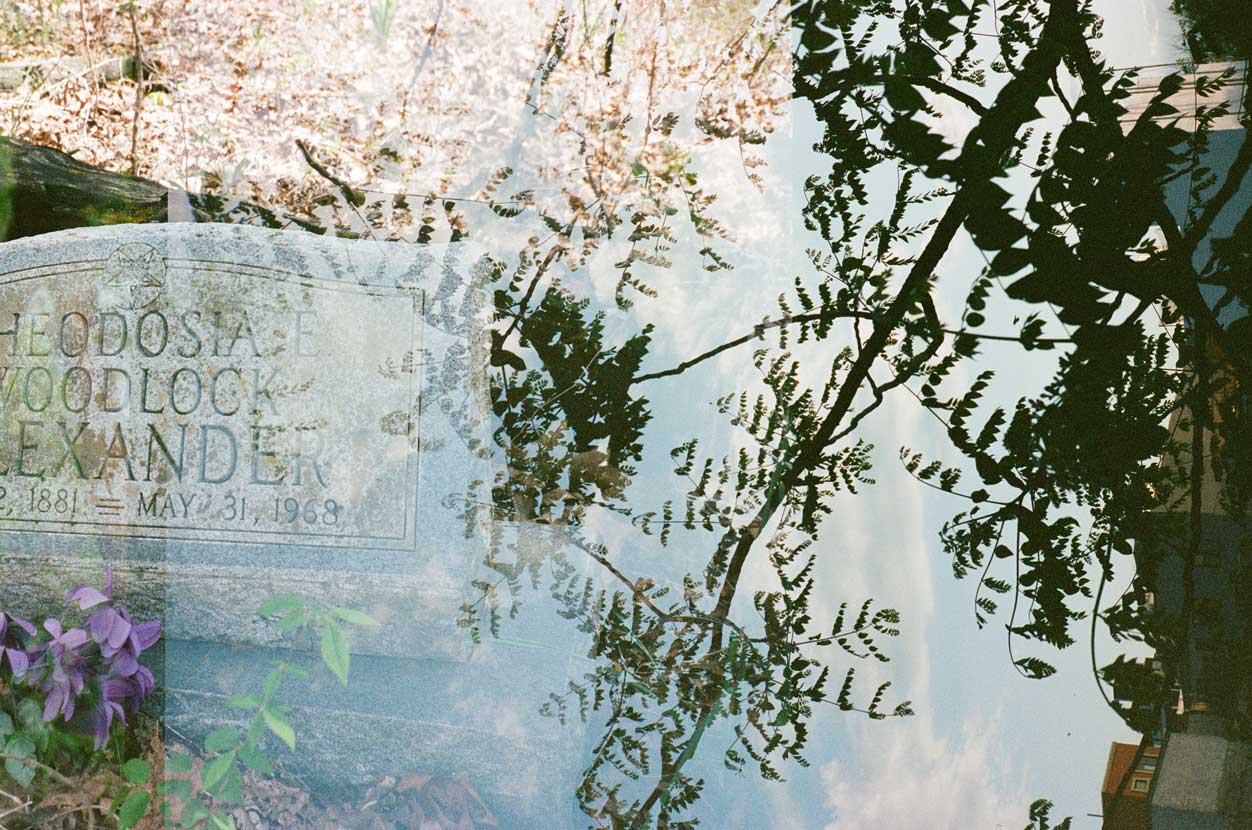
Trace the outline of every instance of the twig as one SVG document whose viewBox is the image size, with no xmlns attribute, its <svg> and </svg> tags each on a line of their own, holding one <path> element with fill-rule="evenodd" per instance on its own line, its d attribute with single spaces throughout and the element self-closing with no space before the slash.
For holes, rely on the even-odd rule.
<svg viewBox="0 0 1252 830">
<path fill-rule="evenodd" d="M 439 0 L 431 30 L 421 57 L 406 88 L 400 109 L 401 124 L 405 122 L 407 114 L 407 108 L 411 94 L 431 53 L 444 8 L 444 0 Z"/>
<path fill-rule="evenodd" d="M 622 0 L 615 0 L 614 9 L 611 20 L 609 32 L 607 36 L 604 54 L 604 65 L 603 74 L 607 76 L 611 75 L 612 62 L 614 45 L 617 32 L 620 21 L 622 5 Z"/>
<path fill-rule="evenodd" d="M 8 809 L 0 813 L 0 819 L 4 819 L 11 815 L 27 812 L 32 804 L 30 800 L 23 801 L 17 800 L 17 806 Z M 16 798 L 10 794 L 4 793 L 11 798 Z"/>
<path fill-rule="evenodd" d="M 979 116 L 985 116 L 988 112 L 986 105 L 973 96 L 951 85 L 928 76 L 894 73 L 890 75 L 874 77 L 871 82 L 877 84 L 884 84 L 891 81 L 897 81 L 924 88 L 936 93 L 944 95 L 964 105 Z"/>
<path fill-rule="evenodd" d="M 88 67 L 93 67 L 95 63 L 93 57 L 90 46 L 85 0 L 79 0 L 79 5 L 80 19 L 85 60 Z M 98 97 L 99 93 L 99 84 L 93 72 L 91 79 L 94 95 Z"/>
<path fill-rule="evenodd" d="M 365 197 L 363 193 L 350 187 L 346 182 L 336 176 L 327 168 L 315 159 L 309 146 L 303 140 L 297 140 L 296 144 L 309 166 L 322 177 L 333 184 L 340 190 L 354 214 L 365 228 L 371 239 L 376 239 L 373 226 L 363 214 L 359 208 L 365 204 Z"/>
<path fill-rule="evenodd" d="M 94 59 L 91 51 L 88 30 L 85 0 L 79 0 L 79 6 L 83 45 L 86 63 L 89 67 L 94 66 Z M 90 78 L 93 92 L 85 117 L 82 122 L 82 131 L 85 136 L 89 126 L 93 119 L 100 95 L 100 86 L 98 78 L 93 72 Z"/>
<path fill-rule="evenodd" d="M 407 199 L 420 199 L 432 202 L 459 202 L 493 206 L 517 205 L 528 206 L 533 203 L 518 199 L 500 200 L 445 195 L 431 192 L 398 191 L 379 188 L 362 187 L 354 189 L 361 193 L 372 193 L 390 196 L 396 198 L 403 197 Z"/>
<path fill-rule="evenodd" d="M 308 144 L 302 140 L 297 140 L 296 145 L 301 152 L 308 165 L 320 176 L 336 186 L 352 206 L 358 207 L 364 204 L 365 200 L 364 195 L 354 189 L 314 158 L 312 151 Z"/>
<path fill-rule="evenodd" d="M 135 4 L 136 0 L 132 0 L 127 5 L 134 49 L 134 65 L 136 89 L 135 94 L 135 110 L 132 125 L 130 162 L 131 160 L 131 175 L 138 175 L 138 149 L 139 127 L 144 97 L 144 80 L 143 57 L 136 17 Z"/>
<path fill-rule="evenodd" d="M 88 818 L 88 830 L 94 830 L 95 824 L 95 813 L 98 812 L 102 815 L 106 815 L 106 811 L 101 806 L 84 802 L 73 807 L 63 810 L 48 818 L 44 822 L 44 826 L 49 826 L 66 817 L 81 812 L 85 812 Z"/>
<path fill-rule="evenodd" d="M 16 796 L 6 791 L 0 791 L 5 796 L 13 800 L 17 806 L 7 809 L 0 813 L 0 819 L 4 819 L 11 815 L 28 812 L 33 802 L 29 799 L 23 800 Z M 4 827 L 1 823 L 0 827 Z"/>
<path fill-rule="evenodd" d="M 767 329 L 801 323 L 833 321 L 835 319 L 853 317 L 872 319 L 873 315 L 868 312 L 815 312 L 817 313 L 790 316 L 772 321 L 768 320 L 756 325 L 751 333 L 735 338 L 685 361 L 670 369 L 638 375 L 631 379 L 631 384 L 682 374 L 688 369 L 725 351 L 753 340 L 762 338 Z"/>
<path fill-rule="evenodd" d="M 574 540 L 573 544 L 602 566 L 615 578 L 624 585 L 629 588 L 637 604 L 644 606 L 663 622 L 701 625 L 728 626 L 740 634 L 745 640 L 761 642 L 761 638 L 752 638 L 747 631 L 727 616 L 720 617 L 702 614 L 676 614 L 666 612 L 657 606 L 647 594 L 645 588 L 638 582 L 633 581 L 605 556 L 586 543 Z"/>
</svg>

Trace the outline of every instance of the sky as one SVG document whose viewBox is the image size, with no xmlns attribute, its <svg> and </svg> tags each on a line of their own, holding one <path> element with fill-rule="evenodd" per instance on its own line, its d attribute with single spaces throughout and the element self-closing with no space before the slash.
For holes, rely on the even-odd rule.
<svg viewBox="0 0 1252 830">
<path fill-rule="evenodd" d="M 892 517 L 890 521 L 854 528 L 853 556 L 866 563 L 881 596 L 909 597 L 914 608 L 926 611 L 906 633 L 905 676 L 918 716 L 904 721 L 856 724 L 847 730 L 849 744 L 820 766 L 823 813 L 814 809 L 805 818 L 839 830 L 975 828 L 1020 828 L 1027 823 L 1026 809 L 1032 800 L 1043 796 L 1055 802 L 1054 816 L 1073 816 L 1075 828 L 1099 828 L 1099 792 L 1110 740 L 1134 741 L 1137 737 L 1104 705 L 1091 674 L 1088 650 L 1078 645 L 1061 654 L 1039 654 L 1056 664 L 1059 673 L 1045 682 L 1020 678 L 1009 661 L 1002 623 L 978 630 L 972 618 L 972 581 L 955 581 L 938 548 L 937 531 L 941 522 L 959 508 L 934 491 L 916 492 L 909 480 L 883 465 L 875 507 L 865 512 Z M 1101 50 L 1114 66 L 1157 64 L 1176 59 L 1177 30 L 1163 0 L 1105 0 L 1095 5 L 1106 21 Z M 936 424 L 917 414 L 895 413 L 880 445 L 919 444 L 919 433 L 941 443 Z M 945 263 L 945 268 L 978 270 L 968 246 Z M 1021 351 L 1013 350 L 1013 370 L 1032 384 L 1042 376 L 1021 365 Z M 1116 653 L 1110 643 L 1098 645 L 1102 665 Z M 795 802 L 813 806 L 811 794 L 795 793 Z"/>
<path fill-rule="evenodd" d="M 1099 828 L 1099 791 L 1110 741 L 1137 739 L 1104 704 L 1092 675 L 1089 652 L 1082 643 L 1062 653 L 1019 646 L 1017 656 L 1036 654 L 1057 666 L 1058 674 L 1045 681 L 1026 680 L 1010 664 L 1002 618 L 979 630 L 972 615 L 975 580 L 956 581 L 939 545 L 938 530 L 962 505 L 911 481 L 895 456 L 902 445 L 941 457 L 946 440 L 940 427 L 911 400 L 897 398 L 867 422 L 865 433 L 875 444 L 875 485 L 840 503 L 821 531 L 819 614 L 833 615 L 838 603 L 871 597 L 902 612 L 902 635 L 887 645 L 893 662 L 877 668 L 877 676 L 893 682 L 892 693 L 913 702 L 915 717 L 875 722 L 827 711 L 815 718 L 810 768 L 789 767 L 786 784 L 766 783 L 751 774 L 735 778 L 706 763 L 710 783 L 703 826 L 832 830 L 921 830 L 1022 828 L 1034 798 L 1055 801 L 1053 817 L 1074 816 L 1074 828 Z M 803 248 L 815 242 L 793 223 L 802 203 L 797 184 L 825 163 L 809 149 L 817 134 L 812 114 L 802 102 L 793 109 L 790 136 L 770 144 L 772 181 L 753 208 L 778 219 L 737 241 L 747 260 L 731 284 L 710 280 L 669 295 L 663 307 L 645 311 L 658 326 L 658 347 L 682 356 L 711 346 L 724 331 L 747 331 L 805 266 Z M 1100 50 L 1114 66 L 1150 65 L 1176 59 L 1179 37 L 1164 0 L 1098 0 L 1095 7 L 1106 19 Z M 665 433 L 706 394 L 709 401 L 745 368 L 743 358 L 728 352 L 704 388 L 686 376 L 653 399 L 658 432 Z M 1017 349 L 1004 355 L 1001 374 L 1020 379 L 1022 393 L 1050 376 L 1050 357 L 1036 353 L 1028 359 Z M 966 240 L 945 257 L 939 273 L 977 276 L 983 263 Z M 970 280 L 960 275 L 938 299 L 941 317 L 956 318 Z M 955 140 L 973 123 L 955 106 L 940 125 Z M 1101 666 L 1117 653 L 1111 643 L 1097 643 Z M 1129 577 L 1124 574 L 1105 594 L 1116 597 Z M 770 575 L 760 570 L 749 575 L 764 587 Z M 716 428 L 711 409 L 706 429 Z"/>
</svg>

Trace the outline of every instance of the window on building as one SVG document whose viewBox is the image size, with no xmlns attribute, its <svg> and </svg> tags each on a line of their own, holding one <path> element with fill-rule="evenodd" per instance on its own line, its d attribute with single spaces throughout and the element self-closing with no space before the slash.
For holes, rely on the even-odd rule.
<svg viewBox="0 0 1252 830">
<path fill-rule="evenodd" d="M 1138 770 L 1145 771 L 1154 771 L 1157 764 L 1157 758 L 1152 756 L 1143 756 L 1137 768 Z"/>
<path fill-rule="evenodd" d="M 1135 778 L 1131 784 L 1131 790 L 1138 792 L 1147 792 L 1149 787 L 1149 780 L 1145 778 Z"/>
</svg>

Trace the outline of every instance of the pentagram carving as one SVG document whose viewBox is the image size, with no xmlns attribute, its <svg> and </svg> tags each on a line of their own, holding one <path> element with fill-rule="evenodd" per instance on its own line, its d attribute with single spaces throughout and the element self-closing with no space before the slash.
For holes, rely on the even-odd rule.
<svg viewBox="0 0 1252 830">
<path fill-rule="evenodd" d="M 154 247 L 143 243 L 128 243 L 118 246 L 105 262 L 103 286 L 108 300 L 116 307 L 135 309 L 146 307 L 156 301 L 165 287 L 166 265 L 164 259 Z"/>
</svg>

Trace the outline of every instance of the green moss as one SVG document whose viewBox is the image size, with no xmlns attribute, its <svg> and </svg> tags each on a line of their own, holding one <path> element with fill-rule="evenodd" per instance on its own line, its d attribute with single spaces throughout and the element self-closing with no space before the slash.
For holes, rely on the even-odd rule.
<svg viewBox="0 0 1252 830">
<path fill-rule="evenodd" d="M 140 224 L 161 221 L 164 213 L 163 209 L 158 206 L 142 206 L 134 204 L 103 207 L 91 206 L 85 208 L 82 215 L 83 225 L 92 226 L 99 226 L 125 224 Z"/>
<path fill-rule="evenodd" d="M 10 154 L 0 148 L 0 242 L 7 239 L 13 216 L 13 192 L 15 188 L 12 175 L 12 166 Z"/>
</svg>

